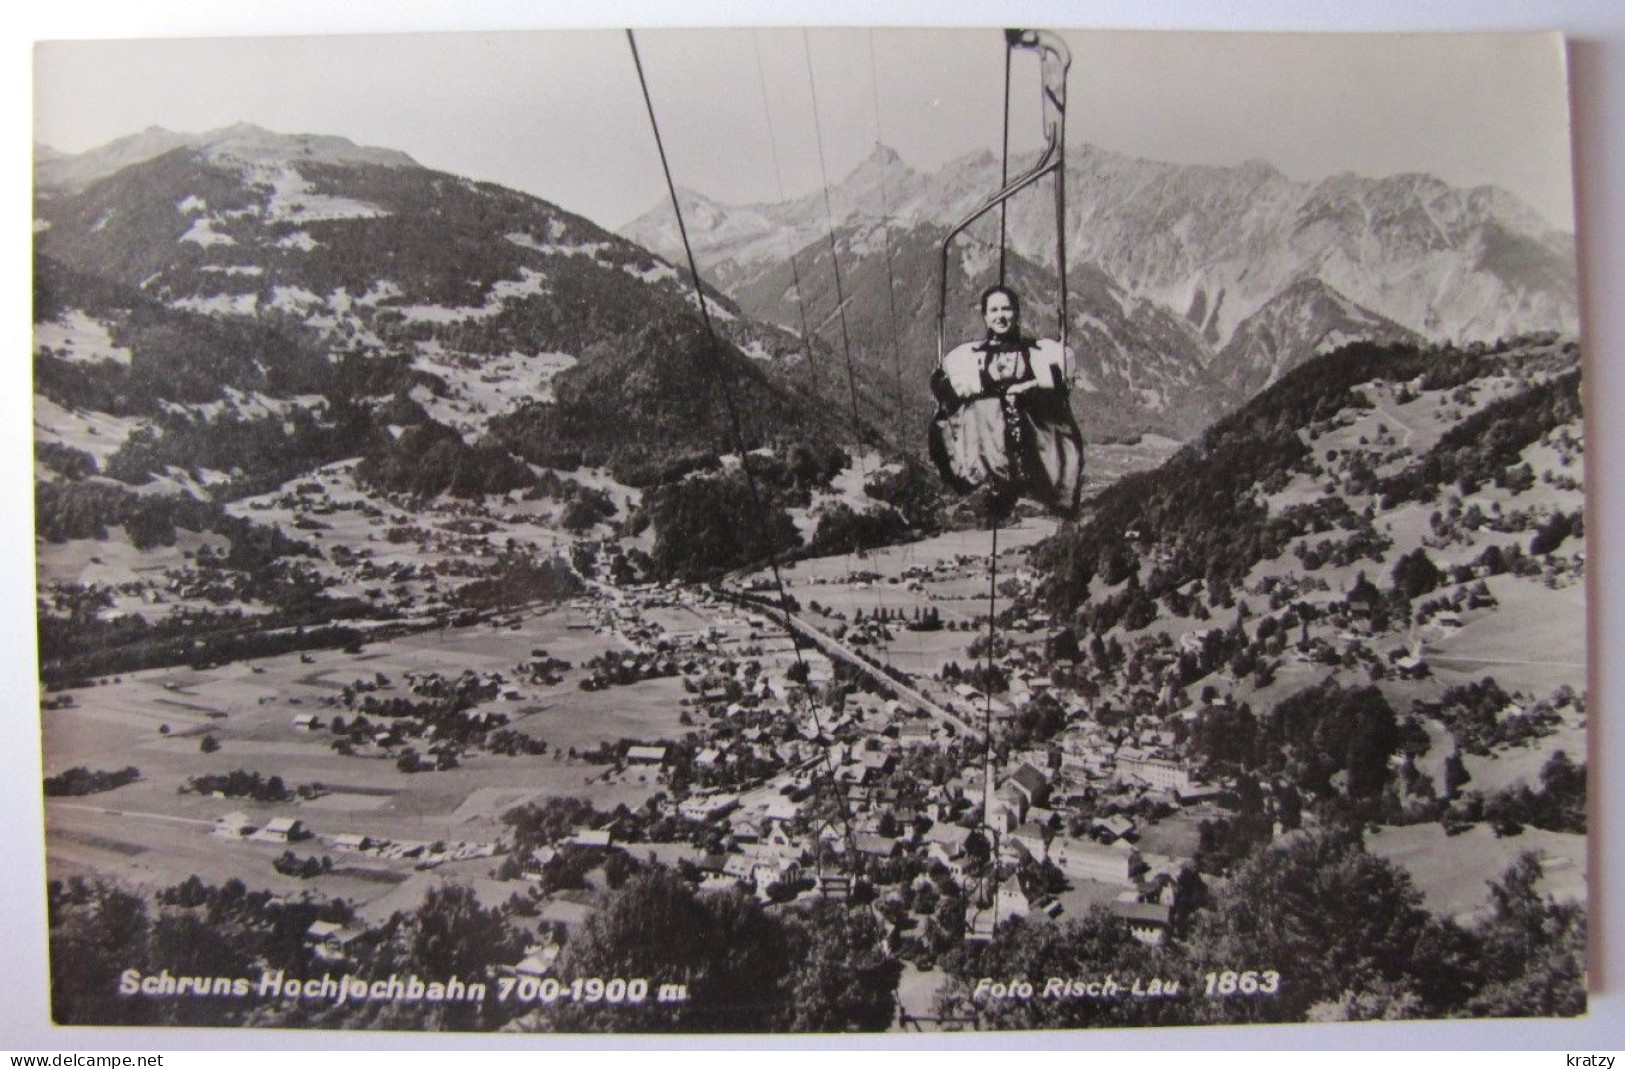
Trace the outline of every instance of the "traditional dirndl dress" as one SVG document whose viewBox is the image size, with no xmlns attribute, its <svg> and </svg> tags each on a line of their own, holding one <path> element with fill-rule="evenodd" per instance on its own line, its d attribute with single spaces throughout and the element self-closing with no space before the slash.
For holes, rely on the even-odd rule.
<svg viewBox="0 0 1625 1069">
<path fill-rule="evenodd" d="M 1018 338 L 963 345 L 948 354 L 930 382 L 938 407 L 929 431 L 930 455 L 948 486 L 964 494 L 986 486 L 999 498 L 1029 497 L 1066 516 L 1075 513 L 1082 487 L 1083 438 L 1070 407 L 1071 355 L 1056 341 Z"/>
</svg>

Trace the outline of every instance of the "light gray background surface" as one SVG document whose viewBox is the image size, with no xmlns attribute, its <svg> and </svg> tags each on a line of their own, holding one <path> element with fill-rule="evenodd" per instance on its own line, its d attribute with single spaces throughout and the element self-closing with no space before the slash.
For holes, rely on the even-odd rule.
<svg viewBox="0 0 1625 1069">
<path fill-rule="evenodd" d="M 1117 1049 L 1396 1048 L 1539 1048 L 1586 1052 L 1625 1048 L 1625 837 L 1619 817 L 1625 793 L 1620 757 L 1625 735 L 1616 707 L 1625 696 L 1625 660 L 1611 654 L 1625 638 L 1625 579 L 1620 579 L 1625 495 L 1608 478 L 1625 464 L 1625 433 L 1612 418 L 1612 406 L 1625 398 L 1625 310 L 1617 296 L 1625 275 L 1625 5 L 1616 0 L 1365 0 L 1358 4 L 1328 0 L 1159 0 L 1089 0 L 995 3 L 984 0 L 784 0 L 771 6 L 728 0 L 688 0 L 680 5 L 621 0 L 590 5 L 514 0 L 383 0 L 208 3 L 159 0 L 120 5 L 100 0 L 58 0 L 13 14 L 0 67 L 11 88 L 1 96 L 8 149 L 4 162 L 4 348 L 0 371 L 0 635 L 0 971 L 0 1049 L 49 1051 L 389 1047 L 457 1049 L 516 1046 L 506 1037 L 225 1031 L 61 1029 L 49 1024 L 33 596 L 30 260 L 31 45 L 39 39 L 221 36 L 533 29 L 584 26 L 855 25 L 1059 26 L 1085 28 L 1352 32 L 1558 30 L 1569 35 L 1587 409 L 1591 607 L 1591 879 L 1593 970 L 1591 1015 L 1579 1021 L 1439 1022 L 911 1037 L 754 1037 L 659 1040 L 660 1046 L 905 1047 L 995 1046 Z M 638 1039 L 529 1038 L 525 1047 L 631 1046 Z"/>
</svg>

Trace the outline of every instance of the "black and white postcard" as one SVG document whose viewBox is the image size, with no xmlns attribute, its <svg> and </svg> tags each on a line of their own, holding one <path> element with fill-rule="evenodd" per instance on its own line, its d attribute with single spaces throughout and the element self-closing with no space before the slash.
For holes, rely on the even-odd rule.
<svg viewBox="0 0 1625 1069">
<path fill-rule="evenodd" d="M 1588 1000 L 1586 447 L 1565 46 L 1560 35 L 1240 35 L 989 29 L 722 29 L 44 42 L 35 51 L 32 404 L 50 1008 L 59 1025 L 524 1033 L 959 1031 L 1584 1015 Z"/>
</svg>

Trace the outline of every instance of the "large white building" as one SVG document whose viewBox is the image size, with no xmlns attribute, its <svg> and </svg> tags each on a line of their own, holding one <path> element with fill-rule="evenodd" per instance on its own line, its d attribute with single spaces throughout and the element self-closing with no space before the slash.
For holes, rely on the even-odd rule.
<svg viewBox="0 0 1625 1069">
<path fill-rule="evenodd" d="M 1055 836 L 1048 844 L 1048 859 L 1070 878 L 1134 886 L 1136 882 L 1133 873 L 1140 860 L 1139 855 L 1122 840 L 1110 846 L 1104 846 L 1097 843 L 1063 834 Z"/>
<path fill-rule="evenodd" d="M 1138 780 L 1152 787 L 1184 792 L 1191 788 L 1194 779 L 1187 765 L 1178 758 L 1160 755 L 1154 752 L 1133 751 L 1125 753 L 1120 751 L 1117 761 L 1117 768 L 1120 773 Z"/>
</svg>

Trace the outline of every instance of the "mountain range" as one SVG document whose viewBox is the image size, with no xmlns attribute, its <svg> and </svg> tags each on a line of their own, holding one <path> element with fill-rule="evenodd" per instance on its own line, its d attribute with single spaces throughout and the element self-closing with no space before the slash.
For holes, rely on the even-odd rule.
<svg viewBox="0 0 1625 1069">
<path fill-rule="evenodd" d="M 112 304 L 91 320 L 112 340 L 143 322 L 150 337 L 133 347 L 124 398 L 147 392 L 146 404 L 237 403 L 226 388 L 275 392 L 262 360 L 191 358 L 178 370 L 173 346 L 160 355 L 152 338 L 252 328 L 303 354 L 289 380 L 314 397 L 336 373 L 364 379 L 374 402 L 404 397 L 473 443 L 496 427 L 553 460 L 726 447 L 714 367 L 742 392 L 747 436 L 886 437 L 908 448 L 931 408 L 925 382 L 936 362 L 937 263 L 945 229 L 998 184 L 999 160 L 982 152 L 922 174 L 882 145 L 830 191 L 780 203 L 730 206 L 687 190 L 679 194 L 725 351 L 715 355 L 698 332 L 670 206 L 656 207 L 616 234 L 536 197 L 423 167 L 405 154 L 326 136 L 280 134 L 241 124 L 195 136 L 151 128 L 81 155 L 36 150 L 36 254 L 51 316 L 82 312 L 92 289 Z M 1533 331 L 1578 329 L 1573 239 L 1497 188 L 1458 189 L 1425 175 L 1295 181 L 1259 161 L 1235 167 L 1188 166 L 1137 159 L 1084 145 L 1067 156 L 1068 338 L 1079 358 L 1075 407 L 1097 441 L 1154 430 L 1183 440 L 1312 357 L 1353 341 L 1475 343 Z M 1004 271 L 1026 298 L 1026 328 L 1051 335 L 1058 325 L 1052 201 L 1041 189 L 1011 202 Z M 947 328 L 950 343 L 979 333 L 974 294 L 1000 274 L 997 222 L 991 216 L 962 236 L 951 252 Z M 97 377 L 69 353 L 45 354 L 45 388 Z M 610 419 L 614 443 L 591 429 Z"/>
<path fill-rule="evenodd" d="M 1295 181 L 1259 160 L 1232 167 L 1184 165 L 1134 158 L 1085 144 L 1068 152 L 1066 235 L 1072 336 L 1084 369 L 1078 405 L 1087 423 L 1133 422 L 1184 436 L 1308 359 L 1352 340 L 1437 342 L 1464 345 L 1539 331 L 1578 332 L 1574 239 L 1498 187 L 1458 189 L 1422 173 L 1373 178 L 1344 174 L 1314 182 Z M 1001 162 L 989 152 L 965 156 L 926 175 L 882 145 L 829 192 L 829 212 L 821 192 L 782 202 L 729 206 L 689 190 L 679 194 L 702 269 L 747 312 L 795 330 L 805 301 L 810 322 L 827 315 L 832 242 L 848 277 L 847 342 L 866 352 L 906 348 L 918 380 L 934 362 L 936 261 L 941 232 L 999 187 Z M 1055 239 L 1053 199 L 1044 183 L 1009 203 L 1007 249 L 1037 269 L 1024 283 L 1031 305 L 1053 304 Z M 965 307 L 989 279 L 998 244 L 996 212 L 959 239 L 966 249 L 950 279 L 950 315 L 958 336 L 974 335 L 977 325 Z M 667 256 L 679 248 L 671 208 L 660 204 L 621 229 L 623 236 Z M 793 249 L 803 285 L 799 299 L 785 266 Z M 1029 325 L 1053 334 L 1054 317 L 1029 316 Z M 1015 174 L 1033 161 L 1018 155 L 1009 168 Z M 883 289 L 888 267 L 896 293 L 888 300 Z M 861 295 L 882 286 L 881 300 Z"/>
<path fill-rule="evenodd" d="M 721 343 L 708 338 L 684 275 L 662 254 L 536 197 L 422 167 L 402 154 L 239 126 L 191 138 L 152 131 L 85 157 L 42 156 L 35 208 L 36 515 L 55 669 L 64 680 L 191 657 L 195 630 L 236 635 L 245 609 L 284 632 L 336 620 L 393 622 L 460 610 L 465 584 L 500 590 L 522 564 L 601 542 L 630 575 L 693 577 L 760 561 L 768 540 L 810 550 L 912 537 L 939 523 L 942 501 L 925 467 L 846 448 L 859 436 L 909 442 L 934 357 L 936 262 L 946 223 L 985 178 L 980 156 L 923 178 L 880 151 L 831 197 L 846 213 L 820 232 L 822 200 L 735 214 L 713 204 L 691 217 L 713 282 L 703 296 Z M 1093 481 L 1086 514 L 1032 554 L 1033 596 L 1086 632 L 1136 645 L 1158 671 L 1198 656 L 1268 688 L 1347 661 L 1319 613 L 1371 578 L 1416 599 L 1450 578 L 1450 612 L 1474 611 L 1466 587 L 1482 577 L 1523 618 L 1557 621 L 1561 664 L 1580 664 L 1584 628 L 1569 599 L 1584 570 L 1579 346 L 1549 335 L 1567 328 L 1564 243 L 1502 194 L 1453 192 L 1428 179 L 1323 184 L 1310 196 L 1267 168 L 1175 169 L 1151 165 L 1170 213 L 1103 255 L 1068 264 L 1068 339 L 1079 352 L 1077 403 L 1092 441 L 1164 426 L 1184 443 L 1161 467 Z M 1053 327 L 1060 307 L 1036 208 L 1012 212 L 1005 276 L 1025 295 L 1028 327 Z M 996 236 L 979 230 L 951 250 L 950 337 L 975 333 L 970 293 L 1000 272 Z M 1454 255 L 1457 273 L 1436 286 L 1431 327 L 1351 296 L 1346 277 L 1367 278 L 1366 299 Z M 1192 253 L 1272 231 L 1252 215 L 1297 219 L 1295 244 L 1258 240 L 1254 270 Z M 735 423 L 753 451 L 768 498 L 757 503 L 734 478 Z M 1388 679 L 1410 611 L 1397 596 L 1391 621 L 1368 678 Z M 1192 275 L 1180 309 L 1168 305 L 1179 232 Z M 1544 335 L 1475 348 L 1474 323 Z M 1159 621 L 1188 629 L 1206 644 L 1177 658 Z M 1475 310 L 1439 344 L 1421 344 L 1475 294 Z M 866 217 L 864 199 L 883 187 L 897 217 Z M 1529 666 L 1520 633 L 1498 671 Z M 1404 192 L 1431 191 L 1428 211 L 1403 212 Z M 349 643 L 351 632 L 313 631 L 311 641 Z M 1435 573 L 1406 594 L 1424 556 Z M 1296 628 L 1300 658 L 1294 667 L 1283 636 Z"/>
<path fill-rule="evenodd" d="M 44 327 L 35 366 L 41 391 L 51 403 L 132 418 L 177 419 L 177 408 L 218 423 L 222 406 L 239 417 L 264 415 L 266 399 L 331 412 L 355 403 L 372 412 L 376 430 L 429 418 L 455 430 L 471 446 L 493 431 L 492 422 L 532 409 L 526 441 L 553 461 L 637 464 L 643 456 L 675 450 L 731 451 L 733 430 L 721 416 L 718 375 L 729 384 L 748 440 L 818 438 L 853 432 L 833 421 L 822 385 L 799 370 L 797 341 L 782 329 L 752 320 L 720 292 L 705 297 L 721 341 L 715 348 L 699 328 L 694 292 L 685 275 L 657 255 L 538 198 L 423 167 L 402 153 L 358 146 L 341 138 L 282 135 L 241 124 L 194 137 L 153 129 L 77 157 L 40 152 L 36 192 L 36 321 Z"/>
</svg>

